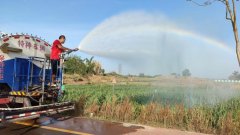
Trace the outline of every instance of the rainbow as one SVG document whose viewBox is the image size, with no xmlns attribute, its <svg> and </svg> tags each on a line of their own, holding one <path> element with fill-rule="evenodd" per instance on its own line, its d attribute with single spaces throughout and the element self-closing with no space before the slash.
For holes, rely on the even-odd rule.
<svg viewBox="0 0 240 135">
<path fill-rule="evenodd" d="M 197 39 L 211 45 L 213 45 L 217 47 L 227 51 L 232 52 L 234 51 L 233 48 L 232 48 L 228 45 L 226 44 L 211 38 L 209 38 L 205 36 L 200 35 L 192 32 L 180 29 L 174 28 L 176 29 L 170 29 L 173 34 L 176 34 L 180 36 L 193 37 L 191 38 Z"/>
<path fill-rule="evenodd" d="M 210 45 L 212 45 L 218 48 L 226 51 L 230 53 L 234 53 L 234 52 L 233 48 L 226 44 L 222 42 L 209 37 L 204 36 L 191 31 L 179 28 L 167 20 L 155 21 L 156 16 L 148 16 L 150 15 L 144 12 L 131 12 L 129 13 L 125 13 L 111 17 L 107 19 L 94 28 L 82 41 L 79 46 L 79 50 L 84 50 L 84 45 L 91 43 L 99 43 L 99 39 L 103 41 L 111 39 L 111 36 L 117 35 L 120 36 L 124 36 L 125 34 L 133 32 L 142 34 L 146 34 L 147 31 L 151 34 L 154 32 L 159 32 L 172 34 L 177 35 L 180 37 L 183 37 L 192 38 Z M 122 22 L 130 18 L 130 22 L 129 20 L 124 23 L 119 25 L 118 22 Z M 144 18 L 145 19 L 140 20 L 138 19 L 140 18 Z M 164 25 L 159 25 L 162 23 Z M 147 22 L 145 22 L 146 18 Z M 125 16 L 126 14 L 127 18 Z M 149 20 L 150 23 L 148 23 Z M 103 35 L 104 32 L 104 37 Z"/>
</svg>

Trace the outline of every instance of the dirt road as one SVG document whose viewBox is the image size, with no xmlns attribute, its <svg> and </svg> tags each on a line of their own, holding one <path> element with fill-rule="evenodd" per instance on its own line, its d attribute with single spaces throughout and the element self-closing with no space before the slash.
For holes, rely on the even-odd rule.
<svg viewBox="0 0 240 135">
<path fill-rule="evenodd" d="M 71 135 L 69 134 L 76 135 L 120 135 L 124 134 L 133 135 L 202 135 L 204 134 L 189 132 L 181 131 L 172 129 L 156 128 L 145 126 L 139 125 L 135 125 L 123 123 L 118 123 L 102 121 L 94 120 L 83 118 L 70 118 L 62 120 L 60 119 L 56 120 L 56 119 L 44 117 L 36 121 L 31 120 L 29 121 L 24 121 L 6 124 L 5 127 L 0 128 L 0 134 L 7 135 Z"/>
</svg>

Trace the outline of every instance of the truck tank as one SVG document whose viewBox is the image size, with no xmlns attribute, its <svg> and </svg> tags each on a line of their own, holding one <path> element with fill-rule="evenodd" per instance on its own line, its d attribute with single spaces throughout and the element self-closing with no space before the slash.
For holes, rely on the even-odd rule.
<svg viewBox="0 0 240 135">
<path fill-rule="evenodd" d="M 11 91 L 26 91 L 33 87 L 41 84 L 43 70 L 42 68 L 43 64 L 42 60 L 46 60 L 49 58 L 51 47 L 51 45 L 42 39 L 38 37 L 26 34 L 10 34 L 12 35 L 1 34 L 0 41 L 0 92 L 4 94 Z M 45 73 L 46 74 L 45 83 L 50 83 L 50 64 L 51 63 L 47 62 Z"/>
</svg>

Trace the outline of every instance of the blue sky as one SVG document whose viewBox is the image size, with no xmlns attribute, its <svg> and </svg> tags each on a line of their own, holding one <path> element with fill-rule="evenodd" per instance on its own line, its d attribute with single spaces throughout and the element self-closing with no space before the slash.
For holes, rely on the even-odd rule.
<svg viewBox="0 0 240 135">
<path fill-rule="evenodd" d="M 0 30 L 9 33 L 20 33 L 22 32 L 40 36 L 50 42 L 52 42 L 61 34 L 66 35 L 67 39 L 66 46 L 73 48 L 78 47 L 79 44 L 84 37 L 101 22 L 110 17 L 128 11 L 143 11 L 151 13 L 159 13 L 164 15 L 169 19 L 180 25 L 183 28 L 187 29 L 199 34 L 216 39 L 227 44 L 232 47 L 235 47 L 231 24 L 225 18 L 225 9 L 222 3 L 217 2 L 210 6 L 204 7 L 199 7 L 185 0 L 0 0 Z M 104 63 L 103 65 L 107 70 L 111 71 L 117 70 L 117 62 L 112 61 L 97 57 L 95 58 Z M 76 53 L 84 57 L 90 57 L 89 55 L 82 53 Z M 199 2 L 204 2 L 204 0 L 195 0 Z M 240 8 L 239 4 L 236 5 Z M 238 14 L 240 15 L 239 9 Z"/>
</svg>

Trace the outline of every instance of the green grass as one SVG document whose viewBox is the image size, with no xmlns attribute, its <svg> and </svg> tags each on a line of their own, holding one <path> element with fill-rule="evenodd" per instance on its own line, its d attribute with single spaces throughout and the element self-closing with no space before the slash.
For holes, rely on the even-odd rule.
<svg viewBox="0 0 240 135">
<path fill-rule="evenodd" d="M 152 102 L 158 103 L 164 105 L 168 105 L 183 104 L 187 107 L 190 107 L 198 105 L 214 105 L 219 102 L 225 101 L 240 95 L 240 90 L 230 89 L 226 90 L 225 88 L 214 87 L 210 88 L 207 86 L 196 87 L 172 86 L 162 87 L 146 85 L 115 85 L 99 84 L 97 85 L 72 85 L 66 86 L 66 96 L 63 98 L 66 100 L 79 100 L 80 96 L 84 96 L 88 97 L 88 102 L 93 102 L 97 100 L 100 103 L 110 98 L 114 95 L 119 99 L 117 100 L 122 100 L 127 97 L 138 104 L 142 105 L 151 103 Z"/>
<path fill-rule="evenodd" d="M 240 134 L 240 91 L 229 87 L 203 86 L 181 86 L 173 85 L 165 87 L 146 85 L 115 85 L 117 86 L 102 84 L 97 85 L 72 85 L 66 86 L 66 90 L 64 100 L 76 101 L 77 105 L 81 108 L 82 115 L 87 116 L 91 113 L 93 113 L 95 118 L 120 121 L 125 122 L 132 122 L 170 128 L 177 128 L 185 130 L 195 131 L 204 133 L 223 134 Z"/>
</svg>

